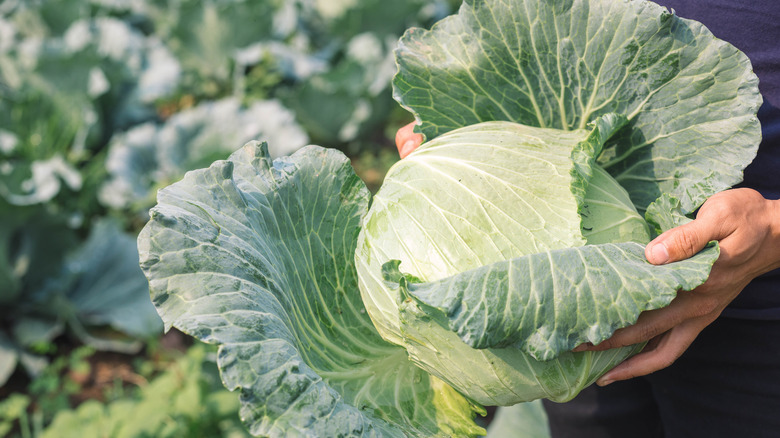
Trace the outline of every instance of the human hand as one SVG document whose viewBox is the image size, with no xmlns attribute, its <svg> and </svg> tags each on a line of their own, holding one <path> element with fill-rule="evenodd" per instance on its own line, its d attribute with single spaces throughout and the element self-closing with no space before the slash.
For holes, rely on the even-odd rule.
<svg viewBox="0 0 780 438">
<path fill-rule="evenodd" d="M 403 159 L 418 147 L 420 146 L 423 141 L 423 136 L 413 131 L 416 122 L 412 122 L 399 129 L 396 134 L 395 142 L 399 152 L 400 158 Z"/>
<path fill-rule="evenodd" d="M 665 308 L 644 312 L 640 315 L 636 324 L 618 330 L 608 339 L 595 346 L 586 343 L 577 347 L 574 351 L 603 350 L 649 341 L 643 351 L 620 364 L 601 377 L 596 383 L 601 386 L 614 382 L 648 374 L 667 367 L 680 357 L 704 328 L 715 320 L 725 308 L 753 278 L 780 267 L 780 200 L 767 200 L 754 190 L 742 188 L 725 191 L 713 196 L 702 205 L 694 221 L 663 233 L 646 246 L 645 255 L 649 262 L 658 265 L 686 259 L 697 253 L 711 240 L 719 240 L 720 254 L 706 283 L 691 291 L 680 291 L 675 299 Z"/>
</svg>

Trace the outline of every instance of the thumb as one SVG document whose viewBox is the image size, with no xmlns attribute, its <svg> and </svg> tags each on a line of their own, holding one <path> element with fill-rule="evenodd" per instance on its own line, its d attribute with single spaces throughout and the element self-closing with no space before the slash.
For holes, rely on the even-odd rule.
<svg viewBox="0 0 780 438">
<path fill-rule="evenodd" d="M 645 257 L 650 263 L 658 265 L 683 260 L 691 257 L 703 249 L 710 240 L 717 240 L 715 228 L 705 220 L 698 219 L 681 226 L 674 228 L 663 233 L 647 245 L 645 249 Z"/>
</svg>

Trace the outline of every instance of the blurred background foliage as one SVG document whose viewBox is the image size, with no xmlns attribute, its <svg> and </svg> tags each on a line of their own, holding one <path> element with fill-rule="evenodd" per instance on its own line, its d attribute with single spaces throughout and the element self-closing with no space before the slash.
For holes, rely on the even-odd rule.
<svg viewBox="0 0 780 438">
<path fill-rule="evenodd" d="M 309 143 L 338 148 L 347 153 L 370 188 L 377 189 L 387 169 L 398 159 L 392 142 L 396 129 L 412 119 L 392 100 L 390 83 L 395 70 L 393 50 L 402 31 L 413 26 L 427 27 L 455 10 L 459 2 L 448 0 L 4 0 L 0 2 L 0 436 L 61 437 L 74 430 L 81 436 L 246 436 L 236 414 L 238 399 L 222 388 L 211 351 L 173 332 L 164 335 L 162 324 L 150 302 L 147 283 L 139 268 L 135 240 L 159 189 L 181 178 L 185 172 L 224 158 L 250 140 L 265 140 L 273 156 L 286 155 Z"/>
</svg>

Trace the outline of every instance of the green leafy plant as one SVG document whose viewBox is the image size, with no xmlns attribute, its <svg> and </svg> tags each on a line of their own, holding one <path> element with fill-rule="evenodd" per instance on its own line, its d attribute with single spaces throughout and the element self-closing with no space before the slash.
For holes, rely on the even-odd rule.
<svg viewBox="0 0 780 438">
<path fill-rule="evenodd" d="M 9 436 L 16 424 L 23 432 L 19 434 L 26 438 L 32 436 L 33 424 L 27 410 L 30 403 L 30 398 L 22 394 L 13 394 L 8 397 L 0 401 L 0 433 L 4 436 Z"/>
<path fill-rule="evenodd" d="M 92 17 L 87 2 L 6 2 L 0 10 L 3 30 L 0 45 L 0 239 L 0 383 L 4 384 L 19 364 L 33 377 L 42 371 L 50 357 L 57 353 L 54 339 L 65 333 L 96 348 L 136 352 L 141 346 L 139 339 L 160 333 L 161 324 L 148 298 L 148 286 L 133 260 L 138 257 L 133 238 L 118 225 L 102 219 L 106 213 L 96 196 L 105 176 L 105 141 L 113 130 L 153 114 L 151 103 L 177 82 L 177 69 L 155 76 L 171 57 L 155 38 L 148 38 L 125 21 L 107 16 Z"/>
<path fill-rule="evenodd" d="M 96 351 L 90 347 L 83 346 L 65 354 L 61 354 L 45 366 L 39 375 L 30 382 L 25 393 L 12 392 L 0 402 L 0 433 L 5 437 L 19 437 L 24 438 L 39 437 L 47 424 L 58 411 L 70 409 L 72 397 L 76 396 L 82 389 L 82 382 L 72 379 L 72 375 L 88 375 L 90 371 L 89 357 Z"/>
<path fill-rule="evenodd" d="M 2 327 L 0 334 L 0 385 L 4 384 L 20 363 L 32 377 L 39 374 L 47 364 L 44 353 L 51 353 L 43 348 L 61 334 L 68 333 L 86 344 L 102 350 L 137 352 L 142 346 L 140 339 L 161 333 L 161 323 L 147 295 L 148 286 L 140 270 L 133 262 L 138 256 L 134 239 L 120 230 L 115 223 L 109 221 L 97 223 L 88 239 L 79 245 L 75 231 L 46 215 L 36 218 L 20 214 L 20 210 L 15 207 L 16 217 L 5 220 L 0 237 L 0 283 L 6 285 L 0 292 Z M 76 246 L 76 250 L 68 251 L 70 245 Z"/>
<path fill-rule="evenodd" d="M 52 362 L 40 377 L 31 382 L 28 394 L 14 393 L 0 402 L 0 432 L 5 436 L 26 438 L 100 436 L 125 437 L 153 436 L 158 437 L 239 437 L 248 436 L 238 417 L 239 401 L 222 386 L 214 359 L 214 349 L 201 344 L 190 347 L 184 355 L 180 354 L 157 363 L 147 360 L 140 364 L 142 368 L 155 368 L 147 380 L 137 375 L 133 385 L 124 388 L 121 382 L 117 384 L 119 391 L 113 390 L 107 392 L 121 392 L 117 398 L 107 393 L 103 400 L 89 399 L 74 407 L 86 383 L 83 376 L 90 376 L 90 361 L 100 362 L 100 357 L 93 357 L 94 350 L 83 346 L 66 355 L 62 355 Z"/>
<path fill-rule="evenodd" d="M 641 346 L 597 353 L 569 351 L 580 342 L 598 342 L 637 319 L 639 312 L 667 305 L 679 289 L 692 289 L 705 281 L 719 251 L 714 244 L 687 261 L 657 267 L 644 261 L 643 246 L 653 235 L 684 222 L 707 197 L 740 181 L 742 169 L 753 159 L 761 135 L 756 115 L 761 99 L 746 56 L 715 37 L 699 23 L 679 18 L 651 2 L 498 0 L 470 1 L 429 31 L 413 29 L 404 34 L 397 52 L 396 99 L 414 114 L 428 143 L 392 168 L 374 199 L 341 153 L 313 146 L 272 161 L 265 145 L 254 143 L 163 190 L 139 239 L 139 250 L 155 303 L 165 323 L 220 347 L 218 362 L 227 388 L 241 391 L 242 416 L 255 436 L 312 435 L 467 436 L 485 433 L 471 421 L 484 403 L 509 405 L 542 397 L 564 402 Z"/>
<path fill-rule="evenodd" d="M 129 396 L 105 403 L 94 400 L 85 401 L 77 408 L 60 410 L 51 422 L 39 436 L 43 438 L 50 437 L 68 437 L 97 436 L 128 437 L 150 436 L 159 437 L 201 437 L 224 436 L 239 437 L 247 435 L 238 418 L 238 401 L 221 384 L 211 351 L 200 344 L 188 349 L 187 354 L 169 365 L 165 372 L 156 377 Z"/>
<path fill-rule="evenodd" d="M 30 383 L 28 391 L 35 404 L 35 413 L 39 415 L 43 422 L 49 422 L 56 412 L 68 409 L 71 404 L 71 398 L 82 390 L 81 383 L 69 377 L 69 374 L 88 375 L 90 371 L 90 365 L 87 359 L 94 354 L 95 350 L 90 347 L 82 346 L 66 355 L 59 355 Z"/>
</svg>

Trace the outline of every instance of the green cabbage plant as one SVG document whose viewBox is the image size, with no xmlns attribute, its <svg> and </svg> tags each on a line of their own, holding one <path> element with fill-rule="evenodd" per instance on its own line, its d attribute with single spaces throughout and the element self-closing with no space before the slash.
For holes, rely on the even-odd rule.
<svg viewBox="0 0 780 438">
<path fill-rule="evenodd" d="M 166 324 L 220 347 L 218 361 L 226 387 L 241 392 L 241 415 L 253 434 L 267 436 L 473 436 L 485 433 L 472 419 L 488 404 L 509 405 L 541 398 L 564 402 L 622 360 L 641 349 L 641 345 L 602 352 L 570 352 L 578 343 L 603 341 L 617 329 L 634 323 L 640 312 L 665 306 L 681 291 L 703 284 L 719 252 L 715 242 L 689 260 L 658 266 L 645 262 L 643 247 L 656 234 L 685 222 L 706 198 L 739 182 L 760 141 L 758 84 L 746 56 L 696 22 L 683 19 L 652 2 L 600 0 L 467 0 L 458 12 L 428 30 L 407 30 L 396 52 L 395 98 L 414 114 L 427 143 L 393 167 L 373 199 L 342 153 L 313 145 L 272 161 L 263 143 L 249 143 L 226 160 L 187 174 L 183 180 L 159 192 L 158 203 L 139 239 L 141 265 L 149 279 L 153 300 Z"/>
</svg>

